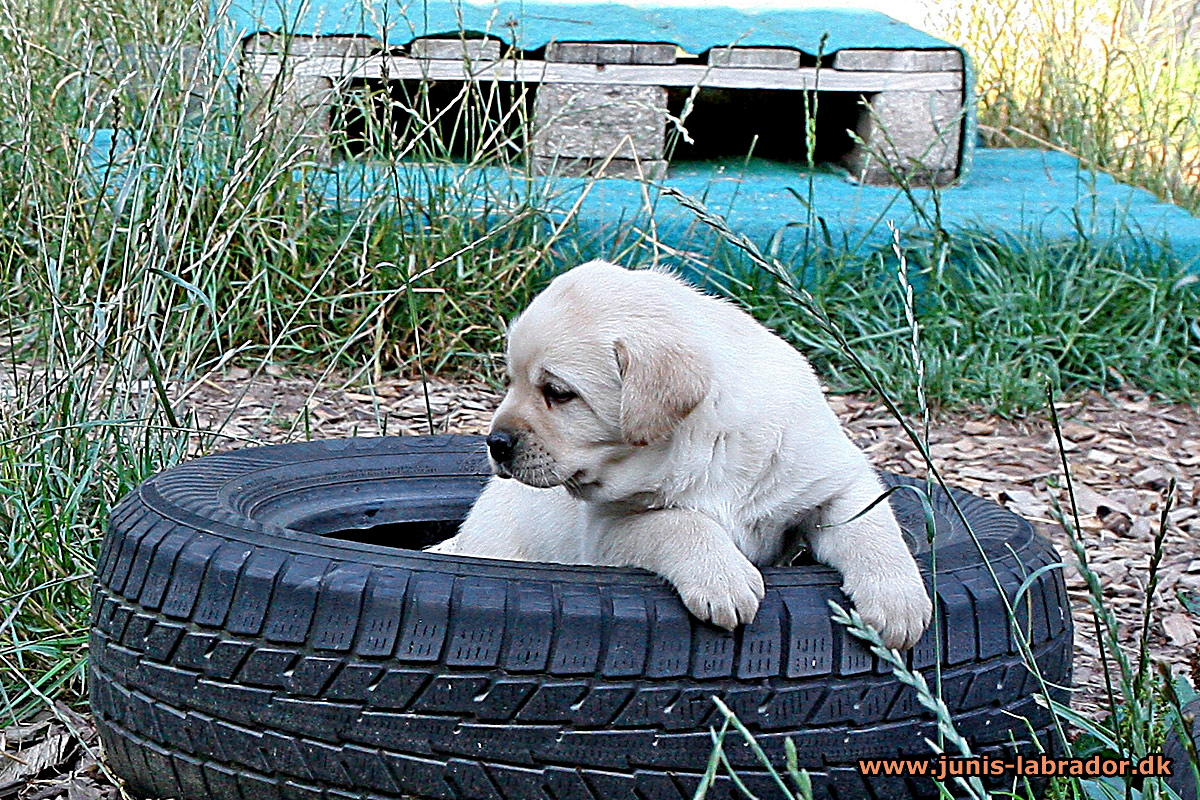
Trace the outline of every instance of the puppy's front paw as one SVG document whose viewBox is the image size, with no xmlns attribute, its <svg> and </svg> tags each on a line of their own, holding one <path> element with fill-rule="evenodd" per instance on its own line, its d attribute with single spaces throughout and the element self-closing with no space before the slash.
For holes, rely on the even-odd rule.
<svg viewBox="0 0 1200 800">
<path fill-rule="evenodd" d="M 764 583 L 760 571 L 738 552 L 739 558 L 730 558 L 726 562 L 697 569 L 684 577 L 677 576 L 673 582 L 688 610 L 699 619 L 729 630 L 736 628 L 740 624 L 749 624 L 754 618 L 765 592 Z"/>
<path fill-rule="evenodd" d="M 878 631 L 885 645 L 890 648 L 904 650 L 914 646 L 928 626 L 932 615 L 932 604 L 923 583 L 917 574 L 886 582 L 872 578 L 852 582 L 848 577 L 843 588 L 850 597 L 863 620 Z"/>
</svg>

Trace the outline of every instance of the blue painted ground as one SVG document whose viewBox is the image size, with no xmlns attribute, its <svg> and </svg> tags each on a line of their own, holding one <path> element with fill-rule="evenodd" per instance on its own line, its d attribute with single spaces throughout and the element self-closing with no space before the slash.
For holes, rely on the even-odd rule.
<svg viewBox="0 0 1200 800">
<path fill-rule="evenodd" d="M 713 164 L 704 162 L 674 166 L 662 185 L 695 199 L 784 263 L 803 265 L 820 248 L 859 255 L 890 246 L 889 221 L 910 244 L 922 241 L 937 224 L 949 232 L 972 232 L 1019 244 L 1081 240 L 1119 246 L 1135 258 L 1167 254 L 1183 268 L 1200 274 L 1200 219 L 1142 190 L 1082 169 L 1072 156 L 1025 149 L 979 149 L 971 177 L 960 186 L 907 193 L 898 189 L 855 185 L 839 172 L 808 173 L 796 167 L 767 162 Z M 333 210 L 349 211 L 368 201 L 394 197 L 396 184 L 416 208 L 453 183 L 452 192 L 474 196 L 477 215 L 498 220 L 523 203 L 544 210 L 555 225 L 573 211 L 577 220 L 567 229 L 585 242 L 585 249 L 600 253 L 633 230 L 650 233 L 667 247 L 704 254 L 710 251 L 716 236 L 689 211 L 655 185 L 617 179 L 532 178 L 521 171 L 491 168 L 468 171 L 457 167 L 401 166 L 395 183 L 390 169 L 348 163 L 329 168 L 309 168 L 302 175 Z M 135 165 L 110 164 L 114 151 L 110 131 L 100 130 L 92 138 L 93 164 L 112 192 Z M 220 182 L 223 177 L 210 168 L 208 179 Z"/>
<path fill-rule="evenodd" d="M 912 190 L 856 185 L 839 172 L 809 173 L 795 167 L 771 163 L 686 164 L 674 167 L 663 185 L 695 198 L 761 247 L 769 247 L 786 263 L 799 263 L 814 248 L 861 254 L 890 246 L 889 221 L 910 241 L 923 238 L 938 225 L 948 231 L 980 233 L 1012 243 L 1081 240 L 1120 246 L 1133 256 L 1169 253 L 1187 270 L 1200 272 L 1200 220 L 1179 207 L 1159 200 L 1149 192 L 1082 169 L 1074 157 L 1028 149 L 978 149 L 972 176 L 961 185 L 937 190 Z M 712 238 L 696 216 L 658 188 L 630 180 L 532 179 L 490 168 L 476 178 L 479 191 L 494 198 L 536 194 L 538 205 L 564 215 L 578 205 L 578 233 L 601 243 L 626 233 L 631 226 L 653 233 L 660 242 L 677 249 L 693 249 Z M 370 193 L 371 175 L 359 169 L 330 172 L 338 197 L 354 199 Z M 426 171 L 405 183 L 419 196 L 431 173 Z"/>
</svg>

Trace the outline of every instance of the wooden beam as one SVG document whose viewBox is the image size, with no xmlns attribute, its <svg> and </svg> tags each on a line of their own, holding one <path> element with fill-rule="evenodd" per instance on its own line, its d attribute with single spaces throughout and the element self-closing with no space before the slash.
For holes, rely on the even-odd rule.
<svg viewBox="0 0 1200 800">
<path fill-rule="evenodd" d="M 410 55 L 419 59 L 483 61 L 498 61 L 501 57 L 501 43 L 495 40 L 481 39 L 436 38 L 418 38 L 409 45 Z"/>
<path fill-rule="evenodd" d="M 672 44 L 641 43 L 553 42 L 546 46 L 545 60 L 549 62 L 599 64 L 674 64 L 676 59 L 676 46 Z"/>
<path fill-rule="evenodd" d="M 852 71 L 882 71 L 927 72 L 962 71 L 963 66 L 962 54 L 956 50 L 899 50 L 877 49 L 845 49 L 834 54 L 833 69 Z"/>
<path fill-rule="evenodd" d="M 801 53 L 797 50 L 778 48 L 750 47 L 711 48 L 708 55 L 709 66 L 724 67 L 777 69 L 800 69 Z"/>
<path fill-rule="evenodd" d="M 463 80 L 541 83 L 607 84 L 654 86 L 696 86 L 738 89 L 781 89 L 873 92 L 903 90 L 928 91 L 961 91 L 963 84 L 962 72 L 839 71 L 827 68 L 800 68 L 793 70 L 677 64 L 673 65 L 599 65 L 518 60 L 479 64 L 470 69 L 461 62 L 426 60 L 382 54 L 363 58 L 313 57 L 294 57 L 291 65 L 296 77 L 383 79 Z M 280 71 L 282 60 L 280 56 L 248 54 L 248 68 L 269 80 Z"/>
</svg>

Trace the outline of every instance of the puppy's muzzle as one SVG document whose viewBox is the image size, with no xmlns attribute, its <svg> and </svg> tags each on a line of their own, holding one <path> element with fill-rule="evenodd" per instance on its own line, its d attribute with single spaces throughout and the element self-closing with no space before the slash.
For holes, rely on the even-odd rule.
<svg viewBox="0 0 1200 800">
<path fill-rule="evenodd" d="M 496 467 L 497 473 L 504 477 L 511 475 L 511 464 L 517 443 L 517 435 L 511 432 L 503 430 L 498 430 L 489 434 L 485 440 L 491 457 Z"/>
</svg>

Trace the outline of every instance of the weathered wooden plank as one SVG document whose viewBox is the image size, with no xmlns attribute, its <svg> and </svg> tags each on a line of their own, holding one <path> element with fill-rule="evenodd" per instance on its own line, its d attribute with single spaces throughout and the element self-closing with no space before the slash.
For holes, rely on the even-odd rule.
<svg viewBox="0 0 1200 800">
<path fill-rule="evenodd" d="M 286 52 L 289 57 L 296 60 L 312 58 L 334 58 L 338 59 L 367 57 L 382 49 L 382 42 L 378 39 L 366 36 L 285 36 L 277 34 L 262 33 L 252 35 L 243 40 L 242 49 L 244 55 L 282 55 Z"/>
<path fill-rule="evenodd" d="M 709 51 L 708 62 L 711 66 L 738 68 L 756 67 L 767 69 L 798 69 L 801 65 L 801 51 L 779 48 L 747 47 L 731 47 L 729 48 L 715 48 Z"/>
<path fill-rule="evenodd" d="M 663 65 L 598 65 L 517 60 L 480 64 L 468 71 L 461 62 L 417 59 L 391 55 L 377 55 L 359 59 L 311 58 L 295 64 L 296 75 L 328 77 L 411 79 L 509 81 L 552 84 L 557 83 L 662 86 L 696 86 L 741 89 L 782 89 L 874 92 L 907 90 L 922 91 L 961 91 L 963 84 L 962 74 L 957 72 L 841 71 L 806 67 L 792 70 L 720 67 L 687 64 Z M 278 58 L 255 56 L 253 68 L 266 76 L 279 69 Z"/>
<path fill-rule="evenodd" d="M 480 61 L 498 61 L 501 56 L 501 42 L 494 40 L 486 39 L 430 38 L 415 39 L 409 46 L 409 52 L 412 57 L 420 59 L 465 60 L 473 62 Z"/>
<path fill-rule="evenodd" d="M 641 43 L 556 42 L 551 42 L 545 49 L 545 62 L 564 62 L 588 64 L 644 64 L 667 65 L 675 63 L 677 47 L 673 44 Z"/>
<path fill-rule="evenodd" d="M 845 49 L 834 54 L 833 69 L 848 71 L 939 72 L 963 71 L 962 53 L 956 50 L 898 50 L 876 49 Z"/>
<path fill-rule="evenodd" d="M 897 179 L 920 184 L 946 184 L 957 176 L 962 140 L 963 71 L 958 51 L 841 51 L 841 69 L 801 67 L 799 52 L 772 48 L 724 48 L 709 52 L 709 64 L 617 63 L 639 58 L 632 45 L 617 43 L 562 43 L 546 51 L 548 60 L 494 60 L 501 54 L 499 42 L 420 39 L 411 50 L 424 58 L 382 53 L 374 41 L 360 37 L 296 37 L 286 40 L 290 55 L 284 56 L 279 37 L 257 37 L 247 41 L 243 57 L 247 134 L 305 150 L 318 159 L 328 159 L 330 112 L 338 89 L 352 78 L 498 81 L 537 84 L 530 157 L 535 170 L 593 176 L 603 166 L 605 176 L 660 177 L 664 173 L 663 148 L 666 119 L 666 86 L 697 86 L 736 90 L 773 89 L 861 92 L 870 104 L 856 122 L 849 121 L 863 141 L 843 162 L 861 182 L 892 185 Z M 486 60 L 472 59 L 467 45 L 480 43 L 474 54 Z"/>
</svg>

